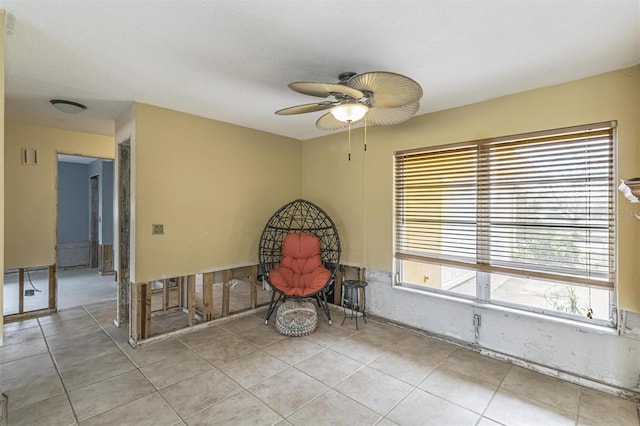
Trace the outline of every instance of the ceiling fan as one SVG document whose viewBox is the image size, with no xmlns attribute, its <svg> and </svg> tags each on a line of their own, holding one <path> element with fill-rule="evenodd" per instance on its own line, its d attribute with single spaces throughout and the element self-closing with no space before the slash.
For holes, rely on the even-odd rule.
<svg viewBox="0 0 640 426">
<path fill-rule="evenodd" d="M 391 72 L 378 71 L 361 73 L 345 72 L 340 74 L 338 83 L 332 83 L 305 81 L 289 83 L 288 87 L 297 92 L 308 95 L 324 98 L 334 97 L 330 100 L 284 108 L 274 113 L 278 115 L 290 115 L 320 111 L 330 110 L 316 121 L 316 128 L 323 130 L 335 130 L 348 127 L 364 120 L 365 125 L 392 125 L 408 120 L 417 112 L 423 93 L 421 86 L 414 80 L 403 75 Z"/>
</svg>

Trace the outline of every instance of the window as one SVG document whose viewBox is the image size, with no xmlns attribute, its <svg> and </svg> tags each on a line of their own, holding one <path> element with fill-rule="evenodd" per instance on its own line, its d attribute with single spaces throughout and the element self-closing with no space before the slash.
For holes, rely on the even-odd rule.
<svg viewBox="0 0 640 426">
<path fill-rule="evenodd" d="M 614 262 L 614 217 L 613 144 L 615 123 L 608 122 L 577 127 L 399 152 L 395 152 L 395 257 L 397 261 L 396 283 L 479 300 L 592 321 L 611 322 L 613 318 Z"/>
</svg>

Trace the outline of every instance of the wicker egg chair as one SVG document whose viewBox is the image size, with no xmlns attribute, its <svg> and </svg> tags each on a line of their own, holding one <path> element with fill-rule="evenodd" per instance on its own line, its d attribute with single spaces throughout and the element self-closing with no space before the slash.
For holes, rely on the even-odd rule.
<svg viewBox="0 0 640 426">
<path fill-rule="evenodd" d="M 273 291 L 265 322 L 267 324 L 278 303 L 289 298 L 314 298 L 323 310 L 330 324 L 332 323 L 327 302 L 327 293 L 334 282 L 339 266 L 341 251 L 340 241 L 335 223 L 319 206 L 302 199 L 297 199 L 280 208 L 268 221 L 262 233 L 259 244 L 259 271 L 271 287 Z"/>
</svg>

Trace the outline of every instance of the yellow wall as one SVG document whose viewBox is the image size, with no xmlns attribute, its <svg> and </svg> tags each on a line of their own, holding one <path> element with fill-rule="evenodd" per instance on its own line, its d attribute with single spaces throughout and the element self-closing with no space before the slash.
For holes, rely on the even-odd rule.
<svg viewBox="0 0 640 426">
<path fill-rule="evenodd" d="M 369 268 L 386 271 L 393 271 L 392 190 L 393 152 L 397 150 L 436 145 L 612 120 L 618 120 L 618 133 L 616 179 L 640 176 L 640 131 L 638 123 L 640 115 L 640 66 L 577 81 L 530 91 L 445 111 L 419 116 L 399 125 L 368 128 L 368 150 L 364 154 L 361 149 L 362 129 L 352 132 L 352 162 L 347 162 L 347 133 L 342 133 L 306 141 L 303 145 L 303 194 L 305 198 L 317 203 L 330 213 L 339 226 L 344 250 L 343 263 L 362 264 Z M 639 210 L 617 192 L 618 227 L 616 233 L 618 264 L 619 308 L 640 311 L 640 293 L 638 257 L 640 222 L 629 213 Z M 429 103 L 428 92 L 423 101 Z"/>
<path fill-rule="evenodd" d="M 135 217 L 135 265 L 132 269 L 131 282 L 143 282 L 155 279 L 218 270 L 230 267 L 257 263 L 257 247 L 262 230 L 268 219 L 280 206 L 302 196 L 301 172 L 302 147 L 299 141 L 230 124 L 143 104 L 135 104 L 135 136 L 132 140 L 132 213 Z M 164 224 L 164 235 L 151 235 L 152 224 Z"/>
<path fill-rule="evenodd" d="M 5 11 L 0 8 L 0 271 L 4 270 L 4 193 L 5 195 L 4 186 L 4 116 L 4 40 L 3 42 L 4 33 Z M 0 277 L 0 313 L 3 311 L 4 273 Z M 3 344 L 3 315 L 0 314 L 0 346 Z"/>
<path fill-rule="evenodd" d="M 348 137 L 346 133 L 305 141 L 303 145 L 303 198 L 313 202 L 326 211 L 336 224 L 340 236 L 342 252 L 341 263 L 360 267 L 366 264 L 362 248 L 365 243 L 363 231 L 364 214 L 361 206 L 371 194 L 384 188 L 373 188 L 368 181 L 363 181 L 363 159 L 369 161 L 370 149 L 363 156 L 363 142 L 362 131 L 352 131 L 351 160 L 348 160 Z M 367 215 L 375 215 L 379 212 L 369 211 Z"/>
<path fill-rule="evenodd" d="M 56 191 L 57 173 L 57 154 L 61 153 L 106 158 L 114 158 L 114 141 L 113 137 L 7 122 L 4 133 L 5 139 L 4 160 L 5 174 L 5 210 L 5 245 L 4 268 L 8 269 L 49 265 L 56 263 L 56 241 L 57 195 Z M 21 165 L 21 147 L 34 148 L 38 150 L 39 166 Z"/>
</svg>

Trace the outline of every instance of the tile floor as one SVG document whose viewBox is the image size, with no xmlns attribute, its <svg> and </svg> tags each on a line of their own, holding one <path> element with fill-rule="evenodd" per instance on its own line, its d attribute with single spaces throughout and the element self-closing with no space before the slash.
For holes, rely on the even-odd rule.
<svg viewBox="0 0 640 426">
<path fill-rule="evenodd" d="M 5 325 L 5 346 L 0 348 L 0 389 L 9 396 L 9 425 L 210 425 L 214 424 L 235 425 L 431 425 L 638 425 L 638 407 L 632 402 L 478 355 L 473 352 L 370 319 L 356 331 L 353 320 L 341 325 L 342 312 L 333 311 L 335 325 L 329 326 L 322 316 L 317 329 L 311 336 L 295 338 L 280 336 L 272 324 L 264 326 L 262 314 L 229 320 L 134 349 L 126 344 L 127 332 L 112 325 L 115 302 L 109 301 L 66 310 L 48 317 Z"/>
<path fill-rule="evenodd" d="M 58 271 L 58 306 L 60 310 L 72 307 L 109 300 L 116 298 L 116 288 L 115 275 L 99 275 L 97 268 L 82 268 L 78 269 L 64 269 Z M 25 289 L 34 289 L 34 296 L 24 297 L 24 311 L 31 311 L 48 307 L 48 270 L 33 270 L 25 275 Z M 19 287 L 17 273 L 4 274 L 4 315 L 18 313 Z M 29 283 L 29 277 L 33 286 Z"/>
</svg>

